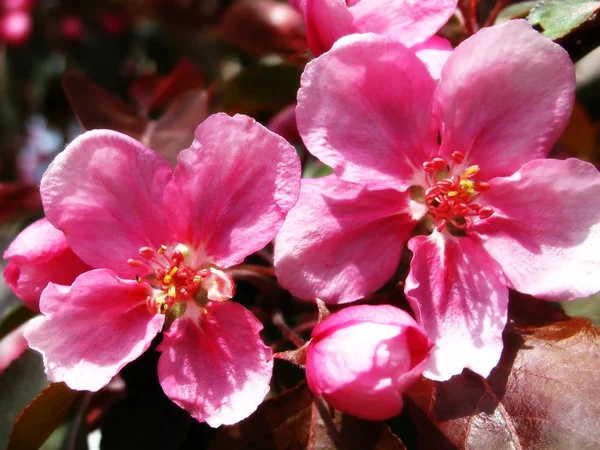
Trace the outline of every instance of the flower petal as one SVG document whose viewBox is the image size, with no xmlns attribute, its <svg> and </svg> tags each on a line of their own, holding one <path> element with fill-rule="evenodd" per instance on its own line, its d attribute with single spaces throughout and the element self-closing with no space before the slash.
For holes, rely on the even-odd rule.
<svg viewBox="0 0 600 450">
<path fill-rule="evenodd" d="M 482 179 L 486 180 L 498 176 L 509 176 L 528 160 L 545 157 L 568 123 L 574 99 L 575 81 L 573 65 L 567 53 L 561 47 L 540 35 L 524 20 L 512 20 L 500 25 L 483 29 L 459 45 L 450 57 L 442 72 L 442 80 L 436 92 L 436 102 L 443 122 L 441 154 L 448 157 L 453 151 L 462 151 L 466 156 L 464 166 L 475 164 L 480 166 Z M 544 74 L 544 81 L 540 82 L 540 74 Z"/>
<path fill-rule="evenodd" d="M 287 142 L 247 116 L 239 115 L 232 117 L 222 113 L 210 116 L 196 129 L 195 140 L 190 148 L 180 153 L 172 181 L 166 187 L 163 199 L 164 207 L 169 212 L 168 218 L 177 239 L 193 248 L 203 248 L 215 264 L 225 268 L 242 261 L 245 257 L 262 248 L 273 239 L 282 224 L 288 210 L 296 203 L 300 186 L 300 162 L 294 148 Z"/>
<path fill-rule="evenodd" d="M 164 315 L 151 315 L 146 306 L 146 298 L 150 293 L 147 286 L 133 281 L 119 279 L 111 270 L 99 269 L 81 274 L 70 287 L 50 283 L 41 295 L 40 308 L 44 316 L 34 318 L 26 328 L 25 335 L 31 348 L 42 353 L 47 376 L 52 382 L 64 381 L 71 389 L 96 391 L 104 386 L 128 363 L 140 356 L 150 345 L 157 333 L 161 330 L 164 320 Z"/>
<path fill-rule="evenodd" d="M 426 41 L 411 48 L 415 52 L 417 56 L 427 67 L 432 78 L 439 80 L 441 77 L 441 72 L 448 59 L 453 52 L 453 48 L 451 44 L 448 40 L 438 36 L 434 36 Z"/>
<path fill-rule="evenodd" d="M 348 9 L 344 0 L 305 0 L 303 4 L 303 9 L 306 29 L 306 33 L 309 47 L 316 57 L 328 51 L 338 39 L 346 35 L 353 34 L 356 30 L 352 23 L 353 21 L 352 15 Z"/>
<path fill-rule="evenodd" d="M 32 310 L 38 312 L 40 295 L 49 282 L 64 285 L 70 285 L 79 274 L 91 269 L 70 249 L 62 232 L 51 225 L 48 220 L 44 218 L 33 223 L 24 229 L 14 240 L 4 254 L 4 258 L 10 259 L 4 270 L 4 277 L 7 284 L 24 303 Z"/>
<path fill-rule="evenodd" d="M 271 348 L 265 345 L 259 335 L 262 325 L 250 312 L 240 305 L 232 302 L 210 302 L 202 314 L 198 308 L 190 318 L 190 311 L 186 311 L 185 316 L 175 321 L 157 349 L 162 352 L 158 365 L 159 380 L 167 396 L 199 421 L 205 421 L 212 427 L 235 423 L 245 418 L 255 411 L 268 392 L 273 365 Z M 188 304 L 188 309 L 194 304 Z"/>
<path fill-rule="evenodd" d="M 491 187 L 481 199 L 496 211 L 488 219 L 477 222 L 473 230 L 482 238 L 485 249 L 501 265 L 509 286 L 521 292 L 550 300 L 566 300 L 590 295 L 600 291 L 600 190 L 600 175 L 595 167 L 588 163 L 576 159 L 560 160 L 533 160 L 523 166 L 520 171 L 510 177 L 490 180 Z"/>
<path fill-rule="evenodd" d="M 437 154 L 437 133 L 431 126 L 432 96 L 436 85 L 423 64 L 414 54 L 400 43 L 371 34 L 346 36 L 336 43 L 331 50 L 308 64 L 302 76 L 301 88 L 298 94 L 297 120 L 299 131 L 309 151 L 335 170 L 336 175 L 345 180 L 363 184 L 367 187 L 403 189 L 415 184 L 414 175 L 422 172 L 422 164 Z"/>
<path fill-rule="evenodd" d="M 486 378 L 499 361 L 503 349 L 502 332 L 507 321 L 508 291 L 503 282 L 501 268 L 470 238 L 456 238 L 435 232 L 429 236 L 418 236 L 411 239 L 408 245 L 414 254 L 409 275 L 406 281 L 405 292 L 417 319 L 432 340 L 436 343 L 424 375 L 434 380 L 446 380 L 468 368 Z"/>
<path fill-rule="evenodd" d="M 108 130 L 93 130 L 85 133 L 74 140 L 52 163 L 41 180 L 41 192 L 46 214 L 50 222 L 65 233 L 68 243 L 76 254 L 92 267 L 113 269 L 119 276 L 131 277 L 139 271 L 127 265 L 128 258 L 139 258 L 139 249 L 144 246 L 156 248 L 165 243 L 169 236 L 160 202 L 163 189 L 170 177 L 171 170 L 166 160 L 134 139 L 120 133 Z"/>
<path fill-rule="evenodd" d="M 392 190 L 371 192 L 358 185 L 342 181 L 333 175 L 323 178 L 302 180 L 302 188 L 298 203 L 290 212 L 275 241 L 274 263 L 278 281 L 295 296 L 305 299 L 320 298 L 329 303 L 344 303 L 359 299 L 375 291 L 391 278 L 398 266 L 403 246 L 415 222 L 408 212 L 409 199 L 407 194 Z"/>
<path fill-rule="evenodd" d="M 457 0 L 421 0 L 417 1 L 395 0 L 361 0 L 349 9 L 354 19 L 355 32 L 371 32 L 391 37 L 409 47 L 420 43 L 433 36 L 448 20 L 455 11 L 457 4 Z"/>
<path fill-rule="evenodd" d="M 428 358 L 429 351 L 433 344 L 408 313 L 389 305 L 359 305 L 342 309 L 319 324 L 312 333 L 312 339 L 307 348 L 306 373 L 309 386 L 314 393 L 323 397 L 332 407 L 368 420 L 383 420 L 397 415 L 402 407 L 402 393 L 420 377 Z"/>
</svg>

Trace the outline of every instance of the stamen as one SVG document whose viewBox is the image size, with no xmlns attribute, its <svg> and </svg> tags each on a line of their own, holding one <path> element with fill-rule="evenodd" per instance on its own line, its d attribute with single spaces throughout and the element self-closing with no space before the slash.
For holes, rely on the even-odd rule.
<svg viewBox="0 0 600 450">
<path fill-rule="evenodd" d="M 472 203 L 481 193 L 490 189 L 490 185 L 485 182 L 481 182 L 474 179 L 480 171 L 480 167 L 476 165 L 471 165 L 460 174 L 453 174 L 456 165 L 464 163 L 465 156 L 462 152 L 456 151 L 451 154 L 452 161 L 450 165 L 444 158 L 437 157 L 423 164 L 428 186 L 425 191 L 424 200 L 429 212 L 432 216 L 437 230 L 442 231 L 450 224 L 457 229 L 466 229 L 472 226 L 472 217 L 483 219 L 490 217 L 495 211 L 490 207 Z"/>
<path fill-rule="evenodd" d="M 153 249 L 149 247 L 141 247 L 139 251 L 140 255 L 145 258 L 148 259 L 152 259 L 154 256 L 154 249 Z"/>
<path fill-rule="evenodd" d="M 164 253 L 167 249 L 166 245 L 162 244 L 164 245 L 161 245 L 157 252 L 160 255 L 164 254 Z"/>
<path fill-rule="evenodd" d="M 178 270 L 179 268 L 178 266 L 174 266 L 168 274 L 163 277 L 163 283 L 168 284 L 169 284 L 172 282 L 172 278 Z"/>
<path fill-rule="evenodd" d="M 135 259 L 131 259 L 131 258 L 127 260 L 127 262 L 131 267 L 138 268 L 144 266 L 145 264 L 141 261 Z"/>
</svg>

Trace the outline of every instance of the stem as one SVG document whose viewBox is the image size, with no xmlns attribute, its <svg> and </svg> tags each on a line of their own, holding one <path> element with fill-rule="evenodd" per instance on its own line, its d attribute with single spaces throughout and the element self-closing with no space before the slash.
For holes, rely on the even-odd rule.
<svg viewBox="0 0 600 450">
<path fill-rule="evenodd" d="M 470 0 L 470 8 L 469 6 L 470 14 L 471 25 L 472 27 L 473 33 L 477 32 L 479 28 L 479 25 L 477 17 L 477 0 Z"/>
<path fill-rule="evenodd" d="M 270 277 L 274 277 L 274 269 L 271 267 L 264 266 L 252 264 L 241 264 L 231 268 L 232 271 L 242 271 L 240 272 L 247 271 L 252 272 L 256 274 Z"/>
<path fill-rule="evenodd" d="M 298 348 L 300 348 L 305 345 L 305 341 L 292 330 L 285 322 L 281 312 L 277 311 L 279 312 L 275 313 L 272 319 L 272 322 L 286 338 Z"/>
<path fill-rule="evenodd" d="M 493 25 L 495 21 L 500 13 L 509 2 L 510 4 L 510 0 L 498 0 L 495 5 L 493 9 L 487 19 L 484 25 L 486 27 Z"/>
<path fill-rule="evenodd" d="M 459 11 L 460 11 L 463 18 L 463 20 L 464 30 L 467 38 L 473 34 L 473 28 L 472 23 L 470 19 L 470 12 L 466 5 L 464 1 L 459 1 L 458 4 Z"/>
</svg>

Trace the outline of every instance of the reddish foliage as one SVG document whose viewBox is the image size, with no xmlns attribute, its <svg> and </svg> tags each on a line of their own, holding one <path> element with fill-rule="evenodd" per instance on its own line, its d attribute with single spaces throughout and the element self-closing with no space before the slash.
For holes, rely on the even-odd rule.
<svg viewBox="0 0 600 450">
<path fill-rule="evenodd" d="M 20 183 L 0 183 L 0 223 L 18 215 L 23 215 L 31 213 L 41 207 L 41 200 L 38 187 L 37 186 Z"/>
<path fill-rule="evenodd" d="M 405 448 L 400 440 L 390 430 L 385 423 L 366 421 L 336 411 L 331 413 L 321 400 L 313 397 L 304 382 L 296 387 L 265 401 L 252 416 L 235 425 L 224 427 L 211 443 L 210 450 L 229 449 L 249 449 L 253 448 L 270 449 L 319 449 L 323 450 L 334 449 L 382 449 L 400 450 Z"/>
<path fill-rule="evenodd" d="M 419 432 L 419 441 L 423 448 L 559 448 L 597 448 L 600 442 L 600 431 L 597 426 L 597 419 L 600 415 L 600 331 L 587 321 L 580 319 L 570 319 L 553 305 L 521 296 L 512 299 L 510 310 L 511 320 L 504 334 L 504 351 L 499 364 L 486 380 L 469 371 L 442 383 L 423 379 L 409 391 L 407 405 Z"/>
</svg>

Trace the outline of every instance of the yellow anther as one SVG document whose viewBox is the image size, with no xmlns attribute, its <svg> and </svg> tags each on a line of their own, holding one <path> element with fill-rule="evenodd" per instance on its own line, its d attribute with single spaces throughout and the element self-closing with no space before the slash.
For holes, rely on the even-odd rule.
<svg viewBox="0 0 600 450">
<path fill-rule="evenodd" d="M 460 177 L 463 178 L 467 178 L 471 177 L 477 173 L 478 173 L 480 169 L 478 165 L 474 165 L 469 167 L 462 173 L 464 174 Z"/>
<path fill-rule="evenodd" d="M 172 268 L 172 269 L 168 274 L 164 276 L 163 281 L 163 283 L 168 284 L 170 284 L 173 280 L 173 278 L 172 278 L 178 270 L 178 266 L 176 266 Z"/>
<path fill-rule="evenodd" d="M 468 180 L 461 180 L 460 183 L 461 187 L 466 190 L 469 194 L 473 194 L 474 192 L 474 184 L 472 181 Z"/>
<path fill-rule="evenodd" d="M 458 191 L 449 191 L 447 194 L 448 197 L 453 197 L 458 195 Z"/>
<path fill-rule="evenodd" d="M 164 302 L 158 302 L 157 305 L 157 312 L 160 314 L 166 314 L 166 313 L 168 309 L 168 304 Z"/>
<path fill-rule="evenodd" d="M 200 283 L 202 281 L 202 277 L 198 276 L 200 275 L 195 275 L 193 278 L 193 282 L 196 283 Z"/>
<path fill-rule="evenodd" d="M 167 249 L 166 245 L 161 245 L 157 251 L 158 254 L 161 255 L 167 250 Z"/>
<path fill-rule="evenodd" d="M 173 298 L 175 298 L 176 294 L 176 288 L 175 284 L 171 284 L 169 287 L 168 291 L 168 295 Z"/>
</svg>

